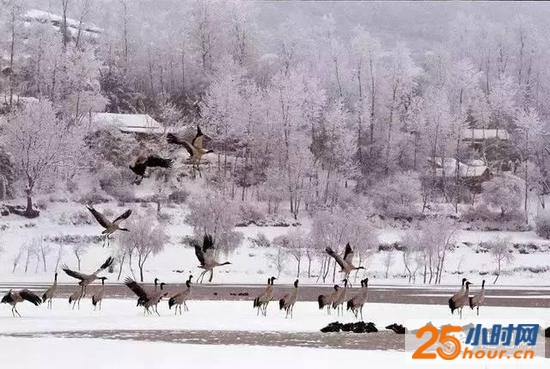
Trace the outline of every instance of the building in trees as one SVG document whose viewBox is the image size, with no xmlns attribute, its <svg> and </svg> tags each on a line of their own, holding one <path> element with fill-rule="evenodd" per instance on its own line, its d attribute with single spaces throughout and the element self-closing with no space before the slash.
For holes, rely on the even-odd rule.
<svg viewBox="0 0 550 369">
<path fill-rule="evenodd" d="M 114 127 L 118 128 L 122 133 L 135 134 L 161 134 L 165 133 L 165 129 L 162 124 L 161 124 L 147 114 L 127 114 L 105 113 L 89 113 L 89 119 L 90 127 L 95 130 L 103 128 Z"/>
<path fill-rule="evenodd" d="M 468 164 L 458 161 L 454 158 L 445 158 L 437 157 L 428 159 L 427 168 L 423 181 L 430 181 L 435 178 L 435 185 L 440 188 L 444 188 L 446 181 L 450 183 L 458 180 L 458 184 L 464 186 L 474 193 L 480 193 L 482 190 L 481 186 L 483 182 L 490 180 L 492 177 L 492 172 L 488 167 L 478 160 L 472 161 Z"/>
<path fill-rule="evenodd" d="M 462 130 L 462 141 L 466 144 L 475 149 L 479 151 L 486 145 L 488 141 L 497 140 L 502 141 L 506 141 L 510 140 L 510 136 L 506 129 L 491 129 L 467 128 Z"/>
</svg>

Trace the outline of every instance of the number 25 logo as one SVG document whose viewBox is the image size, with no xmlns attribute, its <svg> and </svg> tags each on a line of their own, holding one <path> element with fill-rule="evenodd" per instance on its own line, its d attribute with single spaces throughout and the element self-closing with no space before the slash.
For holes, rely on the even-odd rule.
<svg viewBox="0 0 550 369">
<path fill-rule="evenodd" d="M 436 359 L 438 356 L 445 360 L 453 360 L 461 353 L 461 342 L 455 337 L 447 334 L 461 331 L 461 327 L 457 326 L 445 326 L 441 327 L 441 332 L 434 326 L 422 326 L 417 332 L 415 337 L 420 338 L 426 333 L 431 333 L 430 338 L 415 351 L 412 356 L 413 359 Z M 433 352 L 424 352 L 436 343 L 437 341 L 443 346 L 436 348 L 437 355 Z"/>
</svg>

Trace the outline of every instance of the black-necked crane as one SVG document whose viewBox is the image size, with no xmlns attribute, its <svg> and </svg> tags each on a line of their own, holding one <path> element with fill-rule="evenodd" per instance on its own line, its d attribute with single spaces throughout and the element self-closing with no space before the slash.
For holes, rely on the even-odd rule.
<svg viewBox="0 0 550 369">
<path fill-rule="evenodd" d="M 160 316 L 157 309 L 158 304 L 162 298 L 167 296 L 168 292 L 164 290 L 165 282 L 160 283 L 160 290 L 156 291 L 147 291 L 139 284 L 131 278 L 127 277 L 123 283 L 138 296 L 140 301 L 143 301 L 144 313 L 152 314 L 150 308 L 152 307 L 155 313 Z"/>
<path fill-rule="evenodd" d="M 269 303 L 273 298 L 273 284 L 276 277 L 273 276 L 269 278 L 268 277 L 266 289 L 259 296 L 254 299 L 253 303 L 253 307 L 257 309 L 257 315 L 259 315 L 261 310 L 263 316 L 266 316 L 267 312 L 267 308 Z"/>
<path fill-rule="evenodd" d="M 318 301 L 319 309 L 322 310 L 326 305 L 327 309 L 327 314 L 330 315 L 330 313 L 331 307 L 339 293 L 340 289 L 341 290 L 340 286 L 336 284 L 333 288 L 335 290 L 329 294 L 323 295 L 319 295 L 318 297 Z"/>
<path fill-rule="evenodd" d="M 341 268 L 341 270 L 344 274 L 344 278 L 349 280 L 349 276 L 352 271 L 356 270 L 365 269 L 362 265 L 357 267 L 353 264 L 353 259 L 354 253 L 349 243 L 347 243 L 345 249 L 343 258 L 335 252 L 328 246 L 325 250 L 328 255 L 334 258 L 336 262 Z"/>
<path fill-rule="evenodd" d="M 101 277 L 102 284 L 100 288 L 92 297 L 92 304 L 94 307 L 94 312 L 98 307 L 101 312 L 102 307 L 102 301 L 104 297 L 105 291 L 105 283 L 106 277 Z"/>
<path fill-rule="evenodd" d="M 200 263 L 199 268 L 203 269 L 196 282 L 202 283 L 204 276 L 207 272 L 210 272 L 210 276 L 208 282 L 212 282 L 213 276 L 213 272 L 214 268 L 225 265 L 232 264 L 228 261 L 222 263 L 218 262 L 215 258 L 215 251 L 213 239 L 211 235 L 205 234 L 203 239 L 203 243 L 202 247 L 195 241 L 193 244 L 195 251 L 196 256 Z"/>
<path fill-rule="evenodd" d="M 12 305 L 12 314 L 15 318 L 15 314 L 21 317 L 20 313 L 17 311 L 16 306 L 17 304 L 26 300 L 32 303 L 36 306 L 41 305 L 42 301 L 40 297 L 27 289 L 25 289 L 18 291 L 14 291 L 10 289 L 7 294 L 2 297 L 1 303 L 6 303 Z"/>
<path fill-rule="evenodd" d="M 339 290 L 332 304 L 332 308 L 337 310 L 337 315 L 343 315 L 344 311 L 344 309 L 343 305 L 347 298 L 348 281 L 349 280 L 345 279 L 343 280 L 344 284 L 344 288 Z"/>
<path fill-rule="evenodd" d="M 55 272 L 53 284 L 45 291 L 42 297 L 42 301 L 45 302 L 47 301 L 47 308 L 50 309 L 52 308 L 52 301 L 55 296 L 57 289 L 57 284 L 58 274 L 59 273 Z"/>
<path fill-rule="evenodd" d="M 189 311 L 186 301 L 190 298 L 191 290 L 191 281 L 193 277 L 191 274 L 185 284 L 186 288 L 174 294 L 168 301 L 169 310 L 173 306 L 175 306 L 175 316 L 177 313 L 179 307 L 180 316 L 182 313 L 181 305 L 185 306 L 184 307 L 185 311 Z"/>
<path fill-rule="evenodd" d="M 78 310 L 80 310 L 80 301 L 84 295 L 84 289 L 81 287 L 79 287 L 70 295 L 68 300 L 69 304 L 72 304 L 73 311 L 76 305 L 78 306 Z"/>
<path fill-rule="evenodd" d="M 137 302 L 136 306 L 144 306 L 145 302 L 146 302 L 146 298 L 140 297 L 139 296 Z M 159 280 L 160 279 L 156 278 L 154 280 L 154 290 L 152 290 L 156 292 L 158 290 Z"/>
<path fill-rule="evenodd" d="M 477 309 L 477 316 L 479 316 L 479 308 L 484 304 L 485 298 L 485 280 L 482 280 L 482 285 L 480 290 L 478 294 L 471 297 L 469 297 L 469 302 L 470 308 L 473 310 L 475 306 Z"/>
<path fill-rule="evenodd" d="M 199 125 L 197 127 L 197 132 L 194 138 L 190 143 L 186 140 L 179 137 L 171 133 L 167 134 L 167 143 L 183 146 L 190 155 L 190 160 L 193 166 L 193 170 L 197 170 L 202 177 L 200 170 L 200 162 L 203 155 L 213 152 L 213 150 L 208 150 L 204 148 L 204 135 L 201 130 Z"/>
<path fill-rule="evenodd" d="M 143 178 L 147 178 L 146 174 L 147 168 L 153 168 L 157 167 L 162 168 L 170 168 L 172 165 L 172 160 L 163 158 L 155 155 L 141 155 L 136 158 L 133 164 L 129 166 L 129 167 L 137 176 L 134 182 L 135 184 L 139 185 L 143 179 Z"/>
<path fill-rule="evenodd" d="M 279 304 L 280 310 L 285 310 L 286 312 L 285 318 L 288 318 L 289 314 L 292 319 L 293 317 L 293 309 L 295 304 L 297 300 L 298 292 L 298 285 L 299 281 L 297 278 L 294 282 L 294 287 L 293 291 L 289 294 L 284 295 L 279 301 Z"/>
<path fill-rule="evenodd" d="M 110 237 L 114 232 L 119 231 L 124 231 L 128 232 L 128 229 L 120 226 L 120 223 L 125 220 L 131 215 L 132 211 L 131 208 L 127 210 L 112 221 L 111 221 L 102 213 L 98 211 L 93 207 L 88 205 L 87 208 L 92 214 L 96 220 L 104 229 L 101 234 L 104 236 L 104 246 L 106 241 L 108 246 Z"/>
<path fill-rule="evenodd" d="M 462 278 L 462 284 L 461 289 L 451 297 L 448 301 L 448 305 L 451 311 L 452 315 L 456 309 L 460 309 L 459 313 L 462 318 L 462 310 L 463 306 L 467 303 L 468 299 L 469 289 L 467 290 L 467 278 Z"/>
<path fill-rule="evenodd" d="M 355 317 L 358 318 L 359 313 L 362 321 L 363 319 L 362 311 L 364 305 L 367 301 L 368 297 L 368 284 L 369 278 L 364 278 L 366 279 L 361 280 L 361 288 L 357 294 L 352 299 L 348 300 L 347 305 L 347 310 L 351 310 Z"/>
<path fill-rule="evenodd" d="M 61 269 L 68 275 L 76 279 L 80 280 L 79 284 L 81 287 L 83 292 L 82 296 L 86 296 L 86 287 L 92 283 L 96 280 L 100 278 L 98 275 L 100 273 L 111 266 L 115 260 L 110 256 L 94 273 L 90 274 L 86 274 L 71 270 L 65 264 Z"/>
</svg>

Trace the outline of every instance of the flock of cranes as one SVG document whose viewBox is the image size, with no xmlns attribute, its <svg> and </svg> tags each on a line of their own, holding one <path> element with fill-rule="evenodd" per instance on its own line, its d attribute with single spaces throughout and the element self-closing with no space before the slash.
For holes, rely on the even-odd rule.
<svg viewBox="0 0 550 369">
<path fill-rule="evenodd" d="M 336 284 L 331 293 L 317 296 L 318 306 L 320 310 L 326 309 L 329 315 L 333 308 L 339 316 L 344 314 L 344 304 L 348 311 L 352 312 L 356 319 L 363 319 L 363 308 L 368 299 L 368 277 L 360 281 L 361 287 L 351 296 L 349 292 L 349 274 L 354 270 L 361 269 L 352 264 L 353 251 L 348 243 L 345 248 L 344 256 L 337 255 L 333 250 L 327 248 L 326 252 L 342 267 L 341 271 L 344 275 L 343 286 Z M 192 296 L 192 275 L 190 275 L 182 289 L 169 291 L 165 288 L 166 284 L 155 277 L 153 288 L 148 288 L 129 277 L 124 280 L 124 284 L 138 297 L 136 306 L 143 306 L 145 315 L 159 314 L 158 306 L 163 299 L 167 298 L 169 310 L 174 306 L 174 314 L 182 314 L 182 306 L 185 311 L 189 311 L 187 303 Z M 72 270 L 65 265 L 61 268 L 67 275 L 78 280 L 78 288 L 68 297 L 73 309 L 80 306 L 80 300 L 86 296 L 88 286 L 97 280 L 101 280 L 101 287 L 90 297 L 95 310 L 100 309 L 105 295 L 105 277 L 99 275 L 113 264 L 114 259 L 110 256 L 97 270 L 90 274 L 86 274 Z M 58 273 L 55 273 L 53 284 L 47 289 L 41 297 L 26 289 L 16 291 L 10 290 L 0 301 L 12 305 L 12 316 L 21 316 L 17 310 L 16 305 L 26 300 L 37 306 L 44 302 L 48 309 L 52 309 L 52 301 L 56 294 L 57 288 Z M 461 289 L 449 299 L 448 304 L 452 315 L 456 309 L 462 319 L 462 310 L 466 306 L 476 310 L 479 317 L 479 308 L 485 304 L 485 279 L 476 295 L 470 295 L 471 282 L 463 277 Z M 199 268 L 204 269 L 199 278 L 201 282 L 206 273 L 210 272 L 209 281 L 212 281 L 213 269 L 218 266 L 229 264 L 229 262 L 219 263 L 214 256 L 214 243 L 211 235 L 204 235 L 203 244 L 194 243 L 195 252 L 200 264 Z M 274 283 L 277 277 L 270 277 L 263 292 L 253 300 L 253 308 L 257 310 L 257 315 L 267 316 L 267 310 L 269 303 L 275 299 Z M 295 279 L 292 292 L 284 294 L 279 300 L 279 308 L 285 312 L 285 317 L 293 318 L 293 310 L 298 299 L 299 285 L 299 280 Z"/>
<path fill-rule="evenodd" d="M 334 308 L 339 316 L 344 314 L 344 303 L 347 310 L 352 312 L 356 318 L 363 320 L 363 308 L 368 298 L 368 278 L 361 280 L 361 288 L 352 296 L 348 296 L 351 285 L 349 278 L 352 271 L 366 269 L 362 266 L 355 266 L 353 262 L 354 251 L 348 242 L 342 256 L 329 247 L 324 250 L 340 267 L 343 274 L 343 288 L 336 284 L 332 293 L 318 296 L 318 305 L 321 310 L 326 307 L 328 315 Z M 128 277 L 123 282 L 138 298 L 136 306 L 142 306 L 146 315 L 158 314 L 158 304 L 167 297 L 169 309 L 173 307 L 175 314 L 182 314 L 182 307 L 188 312 L 187 301 L 191 298 L 192 282 L 191 274 L 181 290 L 169 291 L 165 289 L 166 283 L 160 283 L 157 277 L 154 281 L 154 288 L 148 288 Z M 71 269 L 64 264 L 61 269 L 69 276 L 78 280 L 78 286 L 70 296 L 69 301 L 73 309 L 80 308 L 80 302 L 87 294 L 87 286 L 100 279 L 101 285 L 90 298 L 95 309 L 102 309 L 102 302 L 105 296 L 105 276 L 99 275 L 114 264 L 114 259 L 110 257 L 96 270 L 89 275 Z M 231 264 L 229 261 L 221 262 L 217 259 L 212 235 L 204 234 L 202 245 L 195 241 L 191 242 L 202 270 L 196 282 L 202 283 L 205 276 L 209 272 L 208 282 L 212 282 L 215 268 Z M 10 290 L 0 301 L 12 305 L 12 316 L 20 315 L 15 305 L 27 300 L 36 306 L 47 302 L 47 308 L 52 310 L 52 302 L 58 290 L 58 275 L 56 271 L 53 283 L 40 297 L 27 289 L 16 291 Z M 198 125 L 196 134 L 191 142 L 170 133 L 166 136 L 167 144 L 182 146 L 189 154 L 193 169 L 201 175 L 200 164 L 202 156 L 213 151 L 204 148 L 204 135 Z M 452 314 L 457 309 L 461 318 L 464 305 L 477 310 L 477 315 L 485 300 L 485 280 L 478 295 L 470 296 L 470 282 L 464 277 L 460 290 L 449 299 L 449 307 Z M 112 220 L 89 204 L 87 208 L 102 228 L 103 246 L 109 245 L 111 236 L 117 231 L 130 232 L 128 228 L 123 227 L 121 223 L 131 216 L 132 210 L 128 209 Z M 160 157 L 156 155 L 139 155 L 128 168 L 137 176 L 134 183 L 139 185 L 146 176 L 147 168 L 172 168 L 173 160 Z M 275 297 L 274 285 L 275 277 L 270 277 L 267 282 L 265 290 L 253 300 L 253 308 L 257 309 L 257 315 L 267 316 L 267 307 Z M 285 317 L 293 318 L 293 310 L 298 298 L 299 280 L 295 279 L 291 293 L 287 293 L 279 299 L 279 309 L 285 311 Z"/>
</svg>

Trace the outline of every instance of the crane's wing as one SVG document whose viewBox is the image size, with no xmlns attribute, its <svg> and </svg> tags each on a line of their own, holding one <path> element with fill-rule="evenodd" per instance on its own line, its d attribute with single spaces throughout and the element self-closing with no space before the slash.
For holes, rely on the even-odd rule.
<svg viewBox="0 0 550 369">
<path fill-rule="evenodd" d="M 147 167 L 155 167 L 170 168 L 172 164 L 172 160 L 163 158 L 156 156 L 152 155 L 148 157 L 144 163 Z"/>
<path fill-rule="evenodd" d="M 132 211 L 133 210 L 129 209 L 122 214 L 117 217 L 113 222 L 115 224 L 116 224 L 124 220 L 125 220 L 131 215 Z"/>
<path fill-rule="evenodd" d="M 201 265 L 204 265 L 205 263 L 205 256 L 201 247 L 198 243 L 196 243 L 193 245 L 195 249 L 195 254 Z"/>
<path fill-rule="evenodd" d="M 347 263 L 351 264 L 353 260 L 354 253 L 349 243 L 347 243 L 346 246 L 344 255 L 344 259 Z"/>
<path fill-rule="evenodd" d="M 102 227 L 107 228 L 108 228 L 111 223 L 110 222 L 104 215 L 96 210 L 91 206 L 86 206 L 87 208 L 92 214 L 96 220 Z"/>
<path fill-rule="evenodd" d="M 141 299 L 147 300 L 148 298 L 147 292 L 144 290 L 142 286 L 132 279 L 128 277 L 127 277 L 124 282 L 125 285 L 132 291 Z"/>
<path fill-rule="evenodd" d="M 101 265 L 99 269 L 94 272 L 94 274 L 97 274 L 106 269 L 110 267 L 113 263 L 114 262 L 114 258 L 112 257 L 108 257 L 105 262 Z"/>
<path fill-rule="evenodd" d="M 171 133 L 167 133 L 167 141 L 168 143 L 183 146 L 189 154 L 191 156 L 193 156 L 193 149 L 191 144 L 190 144 L 185 140 Z"/>
<path fill-rule="evenodd" d="M 42 302 L 41 298 L 37 295 L 27 289 L 26 289 L 19 291 L 19 294 L 23 299 L 28 301 L 32 303 L 37 306 L 41 304 Z"/>
<path fill-rule="evenodd" d="M 85 274 L 78 272 L 72 270 L 65 266 L 63 266 L 62 269 L 66 274 L 76 279 L 83 280 L 87 279 L 89 276 Z"/>
<path fill-rule="evenodd" d="M 203 251 L 206 252 L 210 249 L 214 249 L 214 244 L 212 236 L 208 234 L 205 234 L 203 240 Z"/>
<path fill-rule="evenodd" d="M 325 250 L 329 256 L 333 257 L 342 269 L 345 269 L 345 261 L 338 255 L 329 247 L 328 246 Z"/>
<path fill-rule="evenodd" d="M 203 142 L 204 136 L 200 128 L 200 126 L 197 126 L 197 133 L 194 139 L 193 139 L 191 143 L 195 148 L 199 149 L 199 150 L 203 148 Z"/>
</svg>

